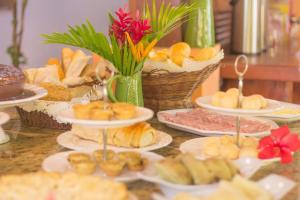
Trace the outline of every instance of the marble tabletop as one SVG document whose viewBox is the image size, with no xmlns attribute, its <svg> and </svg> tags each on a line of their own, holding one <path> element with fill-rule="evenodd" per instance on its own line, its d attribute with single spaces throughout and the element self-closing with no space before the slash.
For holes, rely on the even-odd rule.
<svg viewBox="0 0 300 200">
<path fill-rule="evenodd" d="M 56 143 L 56 138 L 62 131 L 29 127 L 22 125 L 15 110 L 5 110 L 11 115 L 11 120 L 6 124 L 4 126 L 5 131 L 10 135 L 11 139 L 8 143 L 0 145 L 0 175 L 5 175 L 3 174 L 34 172 L 41 170 L 41 162 L 48 156 L 55 153 L 67 150 Z M 271 173 L 273 173 L 285 176 L 299 183 L 300 183 L 300 153 L 296 153 L 294 156 L 294 162 L 291 164 L 283 165 L 279 163 L 273 163 L 263 168 L 256 173 L 253 178 L 255 180 L 259 179 Z M 154 118 L 151 122 L 154 127 L 168 133 L 173 136 L 173 141 L 169 146 L 155 151 L 155 152 L 164 156 L 173 155 L 180 153 L 178 149 L 180 144 L 185 141 L 199 136 L 176 130 L 169 128 L 164 125 L 159 123 Z M 146 200 L 151 200 L 151 194 L 155 192 L 160 192 L 159 188 L 154 184 L 143 181 L 136 181 L 134 182 L 128 183 L 128 187 L 139 199 Z M 299 184 L 289 194 L 284 197 L 284 200 L 300 200 L 300 189 Z M 291 130 L 300 134 L 300 121 L 288 124 Z"/>
</svg>

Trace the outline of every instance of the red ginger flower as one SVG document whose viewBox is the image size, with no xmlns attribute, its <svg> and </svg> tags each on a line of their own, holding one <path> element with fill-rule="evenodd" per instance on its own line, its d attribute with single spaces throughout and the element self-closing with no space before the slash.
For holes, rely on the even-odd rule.
<svg viewBox="0 0 300 200">
<path fill-rule="evenodd" d="M 130 36 L 135 44 L 136 44 L 142 39 L 144 35 L 149 33 L 151 27 L 148 20 L 146 19 L 141 19 L 139 13 L 139 11 L 136 12 L 136 20 L 131 17 L 130 18 L 130 13 L 126 11 L 126 6 L 124 9 L 120 8 L 116 13 L 118 19 L 113 19 L 113 23 L 110 28 L 110 34 L 114 34 L 114 35 L 117 39 L 119 43 L 124 44 L 125 40 L 125 33 L 127 32 Z"/>
<path fill-rule="evenodd" d="M 280 157 L 282 163 L 289 163 L 293 161 L 292 153 L 300 149 L 300 142 L 299 138 L 297 134 L 290 133 L 288 126 L 283 126 L 279 128 L 271 131 L 271 135 L 266 137 L 262 138 L 259 143 L 259 153 L 258 157 L 261 159 L 268 159 L 276 157 Z"/>
</svg>

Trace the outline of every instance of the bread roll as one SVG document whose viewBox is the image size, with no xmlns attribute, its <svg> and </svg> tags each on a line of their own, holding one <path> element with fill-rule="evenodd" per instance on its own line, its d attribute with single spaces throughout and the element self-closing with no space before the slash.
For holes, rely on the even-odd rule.
<svg viewBox="0 0 300 200">
<path fill-rule="evenodd" d="M 188 44 L 183 42 L 180 42 L 175 44 L 170 47 L 170 53 L 169 51 L 170 58 L 174 63 L 180 66 L 182 66 L 183 60 L 184 58 L 189 57 L 191 53 L 191 49 L 189 45 Z"/>
<path fill-rule="evenodd" d="M 236 88 L 231 88 L 227 90 L 226 93 L 226 94 L 233 95 L 237 97 L 238 97 L 239 93 L 239 90 Z"/>
<path fill-rule="evenodd" d="M 242 103 L 242 109 L 255 110 L 257 110 L 261 108 L 262 107 L 260 98 L 256 96 L 247 96 L 249 97 L 244 97 Z"/>
<path fill-rule="evenodd" d="M 261 104 L 261 108 L 263 108 L 267 107 L 267 101 L 262 95 L 256 94 L 251 96 L 257 98 L 260 100 Z"/>
<path fill-rule="evenodd" d="M 238 104 L 238 100 L 236 96 L 234 95 L 229 94 L 225 94 L 222 98 L 220 102 L 220 106 L 226 108 L 237 108 Z"/>
<path fill-rule="evenodd" d="M 221 100 L 225 95 L 227 93 L 220 91 L 216 92 L 212 97 L 212 101 L 211 103 L 213 106 L 217 106 L 217 107 L 221 106 Z"/>
</svg>

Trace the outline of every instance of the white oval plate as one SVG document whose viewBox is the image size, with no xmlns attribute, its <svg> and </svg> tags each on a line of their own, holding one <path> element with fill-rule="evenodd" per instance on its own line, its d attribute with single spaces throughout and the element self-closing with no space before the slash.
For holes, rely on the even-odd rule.
<svg viewBox="0 0 300 200">
<path fill-rule="evenodd" d="M 180 192 L 193 192 L 197 191 L 197 193 L 205 194 L 209 193 L 213 191 L 218 187 L 218 183 L 207 184 L 201 185 L 187 185 L 175 184 L 164 180 L 157 175 L 155 171 L 154 163 L 152 163 L 147 169 L 142 172 L 139 173 L 140 178 L 144 180 L 158 184 L 165 191 L 167 190 L 174 194 Z M 248 178 L 250 177 L 263 166 L 263 162 L 261 160 L 253 158 L 242 158 L 237 161 L 233 161 L 234 163 L 240 171 L 242 176 Z"/>
<path fill-rule="evenodd" d="M 273 196 L 275 200 L 277 200 L 281 199 L 292 189 L 296 186 L 295 182 L 285 177 L 274 174 L 270 174 L 257 182 L 258 186 L 259 185 L 267 191 L 269 191 Z M 170 200 L 174 198 L 174 196 L 179 192 L 176 192 L 168 190 L 163 190 L 165 196 L 156 193 L 152 196 L 154 200 Z M 200 194 L 199 195 L 197 191 L 195 191 L 191 194 L 204 198 L 205 194 Z"/>
<path fill-rule="evenodd" d="M 112 128 L 128 126 L 140 122 L 146 121 L 152 118 L 153 116 L 153 111 L 149 109 L 141 107 L 137 107 L 137 115 L 135 118 L 126 120 L 110 120 L 112 121 L 104 120 L 89 120 L 79 119 L 75 118 L 72 108 L 65 110 L 58 114 L 57 118 L 61 121 L 68 123 L 75 124 L 97 128 Z"/>
<path fill-rule="evenodd" d="M 29 90 L 35 93 L 35 95 L 21 99 L 14 100 L 0 101 L 0 108 L 11 107 L 19 105 L 32 101 L 39 99 L 47 95 L 47 90 L 45 89 L 44 88 L 29 84 L 25 84 L 24 87 L 24 89 Z"/>
<path fill-rule="evenodd" d="M 266 114 L 260 116 L 266 118 L 267 118 L 277 122 L 291 122 L 300 120 L 300 114 L 281 114 L 273 113 L 270 113 Z M 288 109 L 300 109 L 300 105 L 296 104 L 289 103 L 285 102 L 281 102 L 283 106 L 282 110 L 283 109 L 287 108 Z"/>
<path fill-rule="evenodd" d="M 186 112 L 192 109 L 175 109 L 177 110 L 172 110 L 162 111 L 158 112 L 157 115 L 159 122 L 163 123 L 172 128 L 184 131 L 203 136 L 209 136 L 232 135 L 236 135 L 236 132 L 225 132 L 213 130 L 203 130 L 191 127 L 186 125 L 182 125 L 177 123 L 171 122 L 165 119 L 161 114 L 166 113 L 171 114 L 175 114 L 178 112 Z M 270 124 L 271 128 L 271 129 L 267 131 L 255 133 L 240 133 L 244 136 L 253 137 L 262 137 L 270 134 L 270 130 L 273 129 L 279 128 L 277 124 L 271 120 L 258 118 L 254 117 L 243 117 L 250 120 L 255 120 L 266 123 Z M 223 114 L 221 115 L 227 115 L 225 114 L 221 113 Z"/>
<path fill-rule="evenodd" d="M 88 140 L 83 139 L 77 136 L 70 131 L 63 133 L 57 137 L 57 142 L 62 146 L 69 149 L 80 151 L 94 151 L 94 150 L 103 148 L 102 145 L 101 145 L 94 141 Z M 146 147 L 138 148 L 130 148 L 118 147 L 110 145 L 108 145 L 108 148 L 113 150 L 120 151 L 124 150 L 133 151 L 140 151 L 138 152 L 150 151 L 154 150 L 159 149 L 168 145 L 172 142 L 172 137 L 168 134 L 164 132 L 158 131 L 157 130 L 158 135 L 157 142 L 154 144 Z"/>
<path fill-rule="evenodd" d="M 47 171 L 48 172 L 57 172 L 61 173 L 70 172 L 72 171 L 72 168 L 67 159 L 67 158 L 70 153 L 78 152 L 80 151 L 67 151 L 63 152 L 57 153 L 48 157 L 43 161 L 42 166 L 43 170 Z M 127 182 L 132 181 L 139 179 L 138 173 L 137 172 L 133 172 L 126 169 L 125 169 L 120 176 L 114 177 L 116 178 L 106 176 L 99 168 L 97 165 L 97 169 L 96 171 L 93 175 L 107 178 L 116 180 L 117 181 Z M 157 154 L 150 152 L 142 152 L 142 157 L 146 158 L 148 159 L 150 164 L 151 163 L 155 162 L 158 160 L 163 159 L 163 157 Z M 83 152 L 91 154 L 93 152 L 89 151 L 81 151 Z M 149 163 L 148 165 L 145 169 L 146 170 L 150 167 Z"/>
<path fill-rule="evenodd" d="M 268 105 L 266 108 L 258 110 L 237 109 L 224 108 L 215 106 L 214 107 L 211 103 L 212 96 L 204 96 L 196 99 L 196 103 L 200 106 L 204 108 L 216 111 L 221 112 L 239 115 L 251 115 L 255 116 L 263 114 L 271 113 L 279 110 L 283 108 L 282 104 L 278 101 L 273 100 L 269 99 L 266 99 L 268 104 Z"/>
<path fill-rule="evenodd" d="M 207 137 L 200 137 L 202 138 L 197 138 L 189 140 L 186 141 L 181 144 L 179 148 L 182 153 L 190 153 L 197 157 L 197 159 L 202 159 L 200 160 L 210 158 L 203 154 L 202 148 L 203 142 L 206 138 Z M 271 162 L 281 161 L 280 160 L 280 158 L 273 158 L 271 159 L 260 160 L 263 161 L 265 165 Z M 239 158 L 237 161 L 241 159 L 243 158 Z"/>
</svg>

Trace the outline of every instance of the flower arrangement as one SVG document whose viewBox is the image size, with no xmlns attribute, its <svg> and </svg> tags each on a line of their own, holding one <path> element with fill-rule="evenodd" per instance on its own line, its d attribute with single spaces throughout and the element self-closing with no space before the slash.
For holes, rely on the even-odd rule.
<svg viewBox="0 0 300 200">
<path fill-rule="evenodd" d="M 162 3 L 159 9 L 157 9 L 155 1 L 153 0 L 151 6 L 147 3 L 146 3 L 142 14 L 137 10 L 134 17 L 125 9 L 120 8 L 115 14 L 115 16 L 108 14 L 111 22 L 109 29 L 109 36 L 107 37 L 102 33 L 96 31 L 89 21 L 82 25 L 73 27 L 69 25 L 69 31 L 66 33 L 58 33 L 56 32 L 48 35 L 46 34 L 43 35 L 46 43 L 54 43 L 70 45 L 86 49 L 91 51 L 103 57 L 112 63 L 118 72 L 124 76 L 131 76 L 141 71 L 146 58 L 149 53 L 159 40 L 175 29 L 185 21 L 187 16 L 198 8 L 198 4 L 194 3 L 189 5 L 184 3 L 177 6 L 172 6 L 169 4 Z"/>
<path fill-rule="evenodd" d="M 298 150 L 300 149 L 300 140 L 297 134 L 295 134 L 291 133 L 288 127 L 289 126 L 283 126 L 279 128 L 272 130 L 270 136 L 267 136 L 261 139 L 259 143 L 259 155 L 258 155 L 260 159 L 268 159 L 278 157 L 280 157 L 282 163 L 289 163 L 293 161 L 292 154 Z"/>
</svg>

